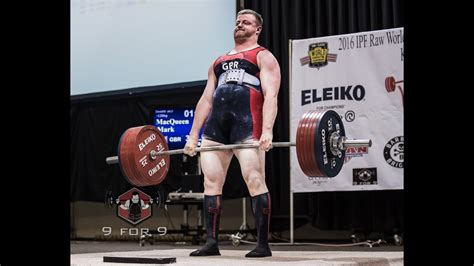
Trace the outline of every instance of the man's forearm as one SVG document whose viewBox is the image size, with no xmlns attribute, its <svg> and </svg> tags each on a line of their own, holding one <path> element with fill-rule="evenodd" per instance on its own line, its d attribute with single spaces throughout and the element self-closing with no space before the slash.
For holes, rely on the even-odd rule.
<svg viewBox="0 0 474 266">
<path fill-rule="evenodd" d="M 275 121 L 278 109 L 277 95 L 269 97 L 266 97 L 264 101 L 262 113 L 263 113 L 262 126 L 262 133 L 267 132 L 273 133 L 272 132 L 273 126 Z"/>
</svg>

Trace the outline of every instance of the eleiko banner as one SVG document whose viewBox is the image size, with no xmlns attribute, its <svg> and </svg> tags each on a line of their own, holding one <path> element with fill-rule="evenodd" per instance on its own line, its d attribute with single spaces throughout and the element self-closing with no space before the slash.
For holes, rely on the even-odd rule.
<svg viewBox="0 0 474 266">
<path fill-rule="evenodd" d="M 312 110 L 334 110 L 341 116 L 348 139 L 372 139 L 372 148 L 349 148 L 346 153 L 346 159 L 340 173 L 333 178 L 321 177 L 309 177 L 304 174 L 299 166 L 295 149 L 290 149 L 290 157 L 291 191 L 297 192 L 368 190 L 403 189 L 404 146 L 403 119 L 404 110 L 403 99 L 404 95 L 403 76 L 403 27 L 391 29 L 300 40 L 290 40 L 290 139 L 296 139 L 296 130 L 303 113 Z"/>
</svg>

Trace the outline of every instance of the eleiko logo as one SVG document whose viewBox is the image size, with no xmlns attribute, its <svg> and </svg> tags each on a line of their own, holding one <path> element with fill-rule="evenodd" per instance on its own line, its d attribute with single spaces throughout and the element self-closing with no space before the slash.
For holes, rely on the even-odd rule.
<svg viewBox="0 0 474 266">
<path fill-rule="evenodd" d="M 315 89 L 301 90 L 301 107 L 307 104 L 333 100 L 356 101 L 361 101 L 365 99 L 366 92 L 363 85 L 358 84 L 356 85 L 347 85 L 331 87 L 317 88 Z"/>
</svg>

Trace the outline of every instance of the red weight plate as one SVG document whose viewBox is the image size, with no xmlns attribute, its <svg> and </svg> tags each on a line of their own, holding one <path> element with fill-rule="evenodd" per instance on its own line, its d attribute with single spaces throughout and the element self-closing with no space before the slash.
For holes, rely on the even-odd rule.
<svg viewBox="0 0 474 266">
<path fill-rule="evenodd" d="M 396 87 L 396 85 L 395 78 L 391 76 L 390 77 L 386 77 L 385 82 L 385 86 L 387 91 L 390 92 L 394 91 Z"/>
<path fill-rule="evenodd" d="M 315 141 L 319 141 L 320 140 L 316 140 L 317 133 L 319 129 L 320 125 L 321 119 L 324 116 L 325 112 L 320 112 L 318 113 L 317 113 L 313 121 L 313 123 L 311 129 L 311 135 L 309 138 L 311 139 L 311 143 L 310 145 L 311 149 L 310 154 L 311 152 L 311 156 L 313 168 L 313 176 L 321 177 L 325 177 L 328 176 L 321 171 L 321 167 L 318 163 L 316 157 L 324 151 L 318 151 L 315 147 Z M 326 138 L 328 137 L 326 134 Z"/>
<path fill-rule="evenodd" d="M 123 174 L 126 178 L 128 182 L 135 186 L 143 186 L 143 183 L 138 180 L 136 175 L 133 170 L 133 160 L 129 159 L 133 157 L 133 150 L 132 143 L 135 138 L 141 127 L 133 127 L 135 128 L 130 128 L 125 131 L 122 135 L 120 139 L 118 157 L 119 155 L 119 162 L 120 168 Z"/>
<path fill-rule="evenodd" d="M 136 144 L 135 143 L 138 135 L 142 129 L 141 125 L 140 127 L 131 128 L 126 143 L 126 148 L 129 152 L 128 151 L 129 156 L 126 159 L 129 167 L 128 171 L 130 172 L 129 180 L 136 186 L 144 186 L 148 185 L 149 181 L 142 178 L 141 178 L 140 174 L 136 171 L 136 162 L 134 157 L 134 153 L 136 148 Z"/>
<path fill-rule="evenodd" d="M 301 126 L 299 129 L 301 133 L 299 135 L 300 142 L 299 151 L 297 151 L 299 154 L 301 158 L 301 170 L 306 174 L 308 170 L 308 161 L 306 155 L 306 153 L 304 152 L 306 144 L 306 128 L 308 124 L 307 122 L 309 115 L 309 113 L 305 113 L 302 118 L 301 122 Z"/>
<path fill-rule="evenodd" d="M 306 150 L 311 163 L 310 174 L 314 177 L 324 177 L 327 175 L 325 175 L 321 172 L 320 167 L 316 159 L 318 150 L 317 152 L 315 149 L 315 137 L 320 121 L 321 118 L 324 114 L 324 112 L 320 112 L 314 111 L 313 112 L 310 117 L 311 117 L 311 124 L 309 128 L 310 132 L 308 135 L 308 141 L 307 150 Z"/>
<path fill-rule="evenodd" d="M 150 125 L 128 129 L 125 138 L 124 145 L 121 145 L 120 152 L 120 160 L 124 173 L 132 184 L 138 186 L 148 186 L 160 184 L 166 176 L 169 169 L 170 161 L 169 155 L 160 156 L 154 159 L 150 158 L 150 152 L 153 150 L 158 151 L 167 151 L 168 147 L 166 140 L 159 130 L 155 127 Z"/>
<path fill-rule="evenodd" d="M 165 138 L 157 128 L 153 126 L 143 126 L 138 134 L 134 142 L 134 170 L 137 174 L 138 179 L 144 181 L 148 185 L 157 185 L 161 183 L 166 176 L 169 169 L 170 161 L 169 155 L 161 156 L 154 159 L 150 158 L 150 152 L 154 150 L 159 152 L 168 150 L 168 146 Z"/>
<path fill-rule="evenodd" d="M 309 116 L 309 112 L 303 114 L 299 122 L 297 130 L 296 139 L 296 146 L 297 158 L 301 169 L 307 176 L 307 168 L 308 168 L 304 151 L 304 146 L 306 145 L 305 140 L 305 128 L 307 125 L 305 122 L 308 116 Z"/>
<path fill-rule="evenodd" d="M 301 159 L 300 166 L 305 175 L 309 176 L 313 176 L 314 168 L 311 158 L 311 154 L 312 152 L 310 134 L 311 136 L 311 127 L 313 123 L 313 116 L 315 115 L 315 111 L 309 111 L 303 115 L 301 122 L 301 127 L 299 127 L 300 134 L 298 134 L 300 144 L 297 148 L 297 153 Z"/>
</svg>

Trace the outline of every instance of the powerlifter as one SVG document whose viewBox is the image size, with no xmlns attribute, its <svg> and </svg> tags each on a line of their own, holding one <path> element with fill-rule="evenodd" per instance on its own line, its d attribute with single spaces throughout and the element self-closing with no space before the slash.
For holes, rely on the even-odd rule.
<svg viewBox="0 0 474 266">
<path fill-rule="evenodd" d="M 263 20 L 260 14 L 252 10 L 245 9 L 238 12 L 235 24 L 234 35 L 234 48 L 228 53 L 217 58 L 208 69 L 208 81 L 201 97 L 197 104 L 192 128 L 183 152 L 191 156 L 195 156 L 199 133 L 204 125 L 202 147 L 223 144 L 246 143 L 259 143 L 259 149 L 243 149 L 212 151 L 201 153 L 201 163 L 204 176 L 204 207 L 207 239 L 205 245 L 190 254 L 190 256 L 203 256 L 220 255 L 218 244 L 219 224 L 223 202 L 222 197 L 222 191 L 227 171 L 233 155 L 237 158 L 241 167 L 242 174 L 251 196 L 252 207 L 255 217 L 258 240 L 257 247 L 244 256 L 249 257 L 264 257 L 272 255 L 268 242 L 268 235 L 271 211 L 271 198 L 265 182 L 265 152 L 272 148 L 273 127 L 277 112 L 277 99 L 281 77 L 279 64 L 273 54 L 258 44 L 258 38 L 262 30 Z"/>
</svg>

